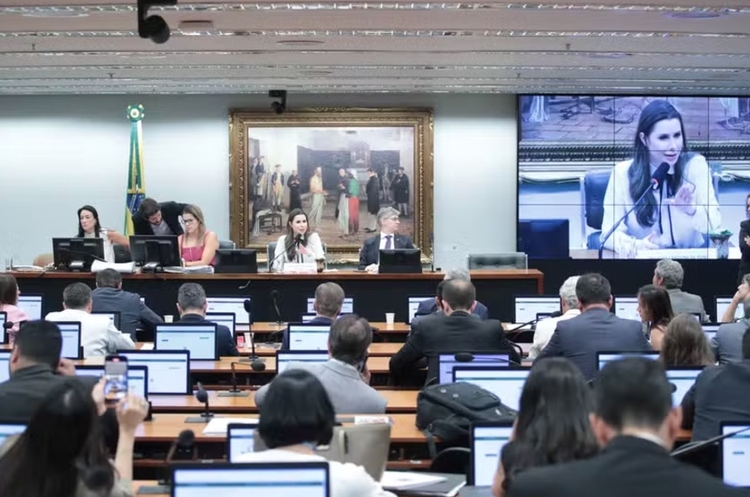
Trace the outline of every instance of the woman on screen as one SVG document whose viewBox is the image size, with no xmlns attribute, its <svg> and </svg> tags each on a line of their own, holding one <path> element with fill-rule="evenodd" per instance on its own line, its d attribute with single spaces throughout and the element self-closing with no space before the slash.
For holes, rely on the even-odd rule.
<svg viewBox="0 0 750 497">
<path fill-rule="evenodd" d="M 602 225 L 602 240 L 604 248 L 615 251 L 618 257 L 635 257 L 640 250 L 667 248 L 706 248 L 708 241 L 707 233 L 720 227 L 721 218 L 708 164 L 702 155 L 689 152 L 682 116 L 667 100 L 655 100 L 647 105 L 641 112 L 634 140 L 633 158 L 615 165 L 608 184 L 604 200 L 604 217 Z M 668 175 L 658 188 L 653 189 L 652 177 L 661 164 L 669 165 Z M 627 216 L 612 235 L 605 239 L 606 235 L 645 192 L 645 197 Z"/>
<path fill-rule="evenodd" d="M 640 288 L 637 296 L 638 304 L 638 312 L 642 321 L 648 325 L 648 334 L 653 349 L 657 351 L 661 350 L 663 338 L 667 328 L 674 315 L 669 294 L 665 289 L 652 284 L 648 284 Z"/>
<path fill-rule="evenodd" d="M 79 220 L 77 238 L 103 238 L 104 258 L 107 263 L 115 263 L 115 257 L 113 244 L 116 243 L 125 246 L 129 246 L 129 242 L 128 238 L 114 230 L 101 227 L 97 210 L 90 205 L 86 205 L 77 210 L 78 220 Z"/>
<path fill-rule="evenodd" d="M 7 321 L 13 323 L 13 327 L 8 330 L 9 342 L 12 345 L 18 332 L 21 322 L 30 320 L 31 319 L 24 310 L 18 307 L 18 299 L 21 293 L 14 276 L 6 273 L 4 274 L 0 273 L 0 312 L 5 312 Z"/>
<path fill-rule="evenodd" d="M 214 265 L 216 251 L 219 247 L 219 241 L 216 233 L 207 230 L 205 224 L 204 217 L 201 209 L 195 205 L 186 205 L 182 214 L 182 219 L 185 226 L 185 233 L 178 236 L 178 244 L 185 267 Z"/>
<path fill-rule="evenodd" d="M 285 262 L 312 263 L 325 258 L 322 242 L 318 234 L 310 231 L 307 214 L 301 209 L 294 209 L 289 215 L 287 223 L 287 232 L 278 239 L 274 250 L 272 270 L 276 272 L 282 272 Z"/>
</svg>

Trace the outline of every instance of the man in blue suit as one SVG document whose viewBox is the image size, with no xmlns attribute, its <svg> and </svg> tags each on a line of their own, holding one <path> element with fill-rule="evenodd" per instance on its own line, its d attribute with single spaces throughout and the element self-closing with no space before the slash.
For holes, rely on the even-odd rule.
<svg viewBox="0 0 750 497">
<path fill-rule="evenodd" d="M 212 322 L 205 319 L 207 304 L 205 291 L 202 286 L 196 283 L 185 283 L 178 289 L 178 299 L 177 306 L 180 316 L 178 323 L 187 324 L 207 324 Z M 217 341 L 218 353 L 220 357 L 240 355 L 235 343 L 233 335 L 233 331 L 222 325 L 217 325 Z"/>
<path fill-rule="evenodd" d="M 378 212 L 377 221 L 380 231 L 377 235 L 366 240 L 360 250 L 360 258 L 359 269 L 374 273 L 378 271 L 379 255 L 380 249 L 411 249 L 415 248 L 410 237 L 406 235 L 400 235 L 397 233 L 400 225 L 399 212 L 391 207 L 384 207 Z"/>
<path fill-rule="evenodd" d="M 442 299 L 442 285 L 438 285 L 438 292 L 435 299 L 428 299 L 420 302 L 414 318 L 441 312 L 440 302 Z M 446 272 L 443 281 L 458 280 L 471 281 L 470 273 L 466 269 L 456 268 Z M 488 319 L 488 310 L 486 306 L 477 300 L 471 312 L 474 315 L 484 320 Z"/>
<path fill-rule="evenodd" d="M 338 317 L 341 311 L 345 297 L 344 291 L 340 285 L 332 282 L 321 283 L 316 289 L 313 306 L 316 316 L 306 324 L 313 325 L 319 325 L 331 326 Z M 284 331 L 282 342 L 282 350 L 289 350 L 288 329 Z"/>
</svg>

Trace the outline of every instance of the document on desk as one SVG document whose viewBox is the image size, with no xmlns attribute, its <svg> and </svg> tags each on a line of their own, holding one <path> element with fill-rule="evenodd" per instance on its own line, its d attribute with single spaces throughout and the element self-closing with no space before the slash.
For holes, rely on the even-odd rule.
<svg viewBox="0 0 750 497">
<path fill-rule="evenodd" d="M 233 418 L 225 417 L 213 417 L 203 430 L 203 435 L 226 435 L 229 423 L 239 423 L 254 424 L 258 423 L 258 418 L 241 418 L 231 417 Z"/>
<path fill-rule="evenodd" d="M 205 265 L 207 266 L 192 266 L 188 267 L 174 266 L 168 266 L 164 267 L 164 273 L 187 274 L 213 274 L 215 269 L 211 266 Z"/>
<path fill-rule="evenodd" d="M 385 471 L 380 481 L 382 487 L 389 490 L 401 490 L 420 486 L 429 485 L 445 481 L 447 478 L 431 475 L 427 475 L 419 472 L 397 471 Z"/>
</svg>

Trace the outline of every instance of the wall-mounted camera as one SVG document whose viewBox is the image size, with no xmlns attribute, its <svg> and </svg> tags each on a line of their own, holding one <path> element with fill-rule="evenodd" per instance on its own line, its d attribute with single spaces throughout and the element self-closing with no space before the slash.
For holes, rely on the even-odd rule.
<svg viewBox="0 0 750 497">
<path fill-rule="evenodd" d="M 281 114 L 285 112 L 286 108 L 287 90 L 271 90 L 267 93 L 269 98 L 280 99 L 277 101 L 272 102 L 271 107 L 276 114 Z"/>
<path fill-rule="evenodd" d="M 156 15 L 148 15 L 148 9 L 154 6 L 173 5 L 177 5 L 177 0 L 138 0 L 138 28 L 139 36 L 143 38 L 148 38 L 158 44 L 164 44 L 170 37 L 170 29 L 163 17 Z"/>
</svg>

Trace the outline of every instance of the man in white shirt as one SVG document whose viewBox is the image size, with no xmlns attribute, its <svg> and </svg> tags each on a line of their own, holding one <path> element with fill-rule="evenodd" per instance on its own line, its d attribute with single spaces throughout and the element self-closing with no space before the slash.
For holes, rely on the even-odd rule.
<svg viewBox="0 0 750 497">
<path fill-rule="evenodd" d="M 377 222 L 380 228 L 380 233 L 366 240 L 360 250 L 360 258 L 359 269 L 372 273 L 377 272 L 379 259 L 379 251 L 382 249 L 411 249 L 415 248 L 410 237 L 406 235 L 399 235 L 398 231 L 400 224 L 399 212 L 391 207 L 384 207 L 378 213 L 377 218 Z"/>
<path fill-rule="evenodd" d="M 580 315 L 579 304 L 576 294 L 576 286 L 579 276 L 572 276 L 567 279 L 560 288 L 559 293 L 561 302 L 562 316 L 555 318 L 550 318 L 539 321 L 536 326 L 532 345 L 529 352 L 529 359 L 535 359 L 547 344 L 553 335 L 559 321 L 570 319 Z"/>
<path fill-rule="evenodd" d="M 118 330 L 108 316 L 91 314 L 92 304 L 92 291 L 86 284 L 78 282 L 67 286 L 63 293 L 63 311 L 49 313 L 45 319 L 54 322 L 81 322 L 81 342 L 83 349 L 84 357 L 101 356 L 116 354 L 118 350 L 130 350 L 135 349 L 135 344 L 129 335 L 124 334 Z"/>
</svg>

